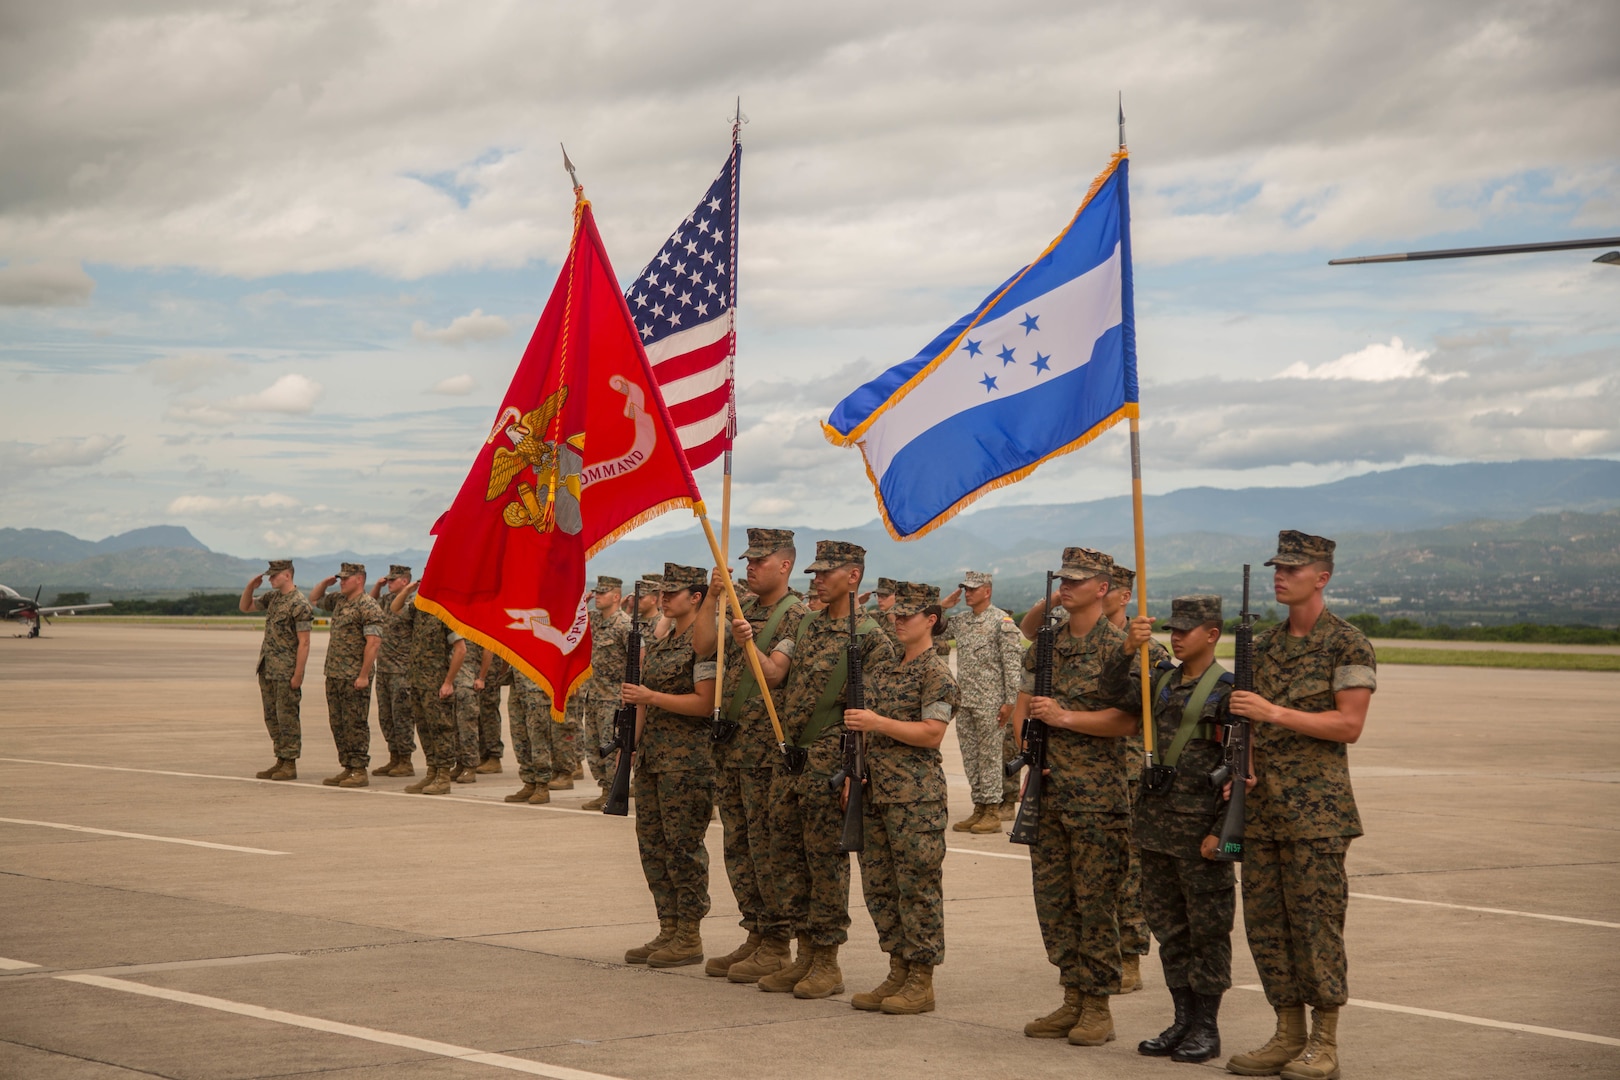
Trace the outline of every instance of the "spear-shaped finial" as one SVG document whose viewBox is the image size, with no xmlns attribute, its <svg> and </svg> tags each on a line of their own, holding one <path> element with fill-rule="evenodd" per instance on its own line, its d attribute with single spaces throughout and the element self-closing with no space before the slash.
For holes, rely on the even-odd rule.
<svg viewBox="0 0 1620 1080">
<path fill-rule="evenodd" d="M 1118 136 L 1119 148 L 1123 150 L 1126 146 L 1125 121 L 1123 112 L 1122 95 L 1122 90 L 1118 98 Z"/>
<path fill-rule="evenodd" d="M 742 115 L 740 108 L 740 95 L 736 100 L 736 109 L 733 122 L 732 133 L 733 144 L 735 145 L 739 140 L 740 136 L 740 129 L 743 124 L 747 123 L 747 118 Z"/>
<path fill-rule="evenodd" d="M 565 146 L 559 143 L 562 150 L 564 166 L 570 177 L 572 185 L 577 196 L 583 190 L 577 178 L 574 165 L 568 157 Z"/>
</svg>

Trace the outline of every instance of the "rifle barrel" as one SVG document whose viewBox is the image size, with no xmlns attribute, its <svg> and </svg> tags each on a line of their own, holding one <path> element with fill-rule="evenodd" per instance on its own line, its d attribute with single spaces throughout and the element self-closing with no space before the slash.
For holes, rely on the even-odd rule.
<svg viewBox="0 0 1620 1080">
<path fill-rule="evenodd" d="M 1620 237 L 1595 238 L 1449 249 L 1443 249 L 1331 259 L 1327 265 L 1342 265 L 1434 260 L 1505 254 L 1547 252 L 1620 246 Z"/>
</svg>

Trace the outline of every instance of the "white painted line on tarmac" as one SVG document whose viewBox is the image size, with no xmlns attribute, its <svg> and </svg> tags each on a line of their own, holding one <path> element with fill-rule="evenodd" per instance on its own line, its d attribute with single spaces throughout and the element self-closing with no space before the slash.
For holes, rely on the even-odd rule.
<svg viewBox="0 0 1620 1080">
<path fill-rule="evenodd" d="M 1620 1047 L 1620 1039 L 1581 1032 L 1501 1021 L 1486 1018 L 1407 1006 L 1356 999 L 1348 999 L 1348 1004 L 1356 1007 L 1446 1020 L 1478 1026 L 1529 1033 L 1601 1045 Z M 1235 987 L 1242 990 L 1263 992 L 1263 986 L 1250 984 Z"/>
<path fill-rule="evenodd" d="M 22 961 L 0 957 L 0 970 L 19 970 L 38 969 L 40 965 Z"/>
<path fill-rule="evenodd" d="M 1382 895 L 1351 892 L 1350 896 L 1355 898 L 1413 905 L 1432 906 L 1491 914 L 1513 916 L 1607 928 L 1620 929 L 1620 923 L 1548 914 L 1456 904 L 1443 902 L 1395 897 Z"/>
<path fill-rule="evenodd" d="M 0 822 L 116 837 L 169 843 L 204 848 L 274 856 L 291 854 L 288 852 L 188 839 L 103 829 L 63 823 L 0 817 Z"/>
<path fill-rule="evenodd" d="M 303 959 L 302 955 L 289 953 L 269 953 L 205 958 L 182 961 L 158 962 L 72 969 L 42 969 L 35 965 L 27 965 L 33 969 L 0 976 L 0 984 L 49 978 L 58 978 L 67 974 L 126 975 L 142 973 L 242 965 Z"/>
<path fill-rule="evenodd" d="M 556 1080 L 619 1080 L 606 1075 L 369 1028 L 181 991 L 96 975 L 77 974 L 57 976 L 61 980 L 171 1001 L 305 1029 L 330 1033 L 448 1058 L 463 1060 Z"/>
<path fill-rule="evenodd" d="M 1015 860 L 1029 862 L 1029 856 L 1008 852 L 999 852 L 976 849 L 965 849 L 946 846 L 947 853 Z"/>
</svg>

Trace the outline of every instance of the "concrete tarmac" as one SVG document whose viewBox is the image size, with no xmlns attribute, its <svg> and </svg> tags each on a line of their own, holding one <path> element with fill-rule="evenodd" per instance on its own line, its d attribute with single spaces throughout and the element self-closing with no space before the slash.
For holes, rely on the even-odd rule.
<svg viewBox="0 0 1620 1080">
<path fill-rule="evenodd" d="M 588 780 L 542 808 L 501 802 L 518 784 L 514 763 L 440 798 L 403 794 L 409 780 L 376 778 L 360 791 L 322 787 L 336 766 L 319 677 L 325 635 L 316 635 L 303 704 L 304 755 L 294 784 L 251 779 L 272 760 L 253 677 L 258 635 L 58 622 L 40 640 L 0 639 L 0 1078 L 326 1078 L 585 1077 L 1141 1077 L 1205 1075 L 1134 1050 L 1167 1023 L 1169 1003 L 1155 953 L 1144 963 L 1145 989 L 1112 1001 L 1118 1040 L 1098 1049 L 1024 1038 L 1020 1027 L 1061 1000 L 1034 918 L 1026 853 L 1005 837 L 946 833 L 947 958 L 937 975 L 938 1011 L 916 1018 L 854 1012 L 848 994 L 876 985 L 887 970 L 853 875 L 850 941 L 841 958 L 849 993 L 812 1003 L 704 977 L 701 966 L 659 972 L 622 964 L 622 952 L 656 930 L 630 822 L 576 810 L 595 790 Z M 1390 666 L 1382 672 L 1365 737 L 1350 753 L 1366 835 L 1351 846 L 1350 985 L 1339 1033 L 1345 1077 L 1620 1076 L 1620 677 L 1599 673 Z M 1227 1054 L 1260 1045 L 1273 1024 L 1239 928 L 1221 1026 Z M 710 834 L 712 911 L 703 929 L 711 955 L 741 942 L 715 825 Z M 967 789 L 953 735 L 945 740 L 954 820 L 968 812 Z"/>
</svg>

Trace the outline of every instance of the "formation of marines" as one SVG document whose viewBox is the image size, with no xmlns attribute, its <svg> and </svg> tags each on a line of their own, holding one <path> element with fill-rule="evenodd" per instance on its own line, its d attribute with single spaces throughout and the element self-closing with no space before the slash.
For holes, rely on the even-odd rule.
<svg viewBox="0 0 1620 1080">
<path fill-rule="evenodd" d="M 621 702 L 638 710 L 633 780 L 638 848 L 659 928 L 625 962 L 665 968 L 706 962 L 700 924 L 710 909 L 706 829 L 718 809 L 726 868 L 745 940 L 705 963 L 706 975 L 813 1000 L 845 992 L 839 957 L 849 926 L 849 858 L 840 845 L 851 781 L 841 769 L 845 732 L 866 738 L 861 888 L 890 970 L 881 984 L 851 997 L 853 1008 L 902 1016 L 934 1010 L 933 970 L 944 961 L 943 888 L 947 797 L 939 747 L 954 720 L 974 809 L 954 830 L 999 833 L 1020 798 L 1004 775 L 1032 717 L 1047 729 L 1044 809 L 1030 849 L 1036 918 L 1063 995 L 1059 1007 L 1025 1025 L 1025 1035 L 1093 1047 L 1116 1039 L 1109 999 L 1141 988 L 1140 961 L 1156 938 L 1174 1013 L 1168 1028 L 1138 1044 L 1139 1053 L 1199 1063 L 1221 1055 L 1218 1010 L 1231 981 L 1231 936 L 1237 903 L 1234 864 L 1214 858 L 1230 794 L 1209 782 L 1233 716 L 1252 724 L 1245 830 L 1242 905 L 1250 950 L 1277 1022 L 1270 1040 L 1225 1062 L 1236 1075 L 1326 1080 L 1339 1076 L 1336 1020 L 1347 995 L 1343 932 L 1348 892 L 1344 854 L 1361 827 L 1348 775 L 1347 745 L 1359 739 L 1376 681 L 1376 657 L 1361 631 L 1326 610 L 1323 595 L 1333 569 L 1334 541 L 1286 529 L 1269 564 L 1287 619 L 1256 637 L 1253 692 L 1238 691 L 1214 655 L 1224 624 L 1219 595 L 1174 598 L 1168 652 L 1153 639 L 1154 619 L 1126 615 L 1135 575 L 1099 550 L 1065 548 L 1052 610 L 1040 603 L 1019 623 L 993 604 L 991 575 L 970 571 L 948 598 L 930 584 L 883 578 L 865 592 L 865 549 L 850 542 L 819 540 L 805 593 L 790 587 L 797 555 L 791 530 L 749 528 L 742 618 L 722 618 L 727 570 L 670 564 L 644 578 L 639 616 L 648 622 L 639 683 L 623 682 L 632 599 L 618 578 L 597 578 L 592 615 L 594 675 L 554 723 L 545 690 L 414 605 L 410 567 L 394 566 L 367 594 L 364 566 L 349 564 L 302 596 L 284 559 L 247 585 L 240 608 L 267 616 L 258 676 L 275 762 L 260 779 L 296 779 L 301 690 L 316 607 L 332 617 L 324 677 L 340 771 L 325 784 L 367 786 L 371 681 L 390 760 L 369 775 L 415 776 L 413 735 L 427 758 L 427 775 L 404 790 L 430 795 L 502 770 L 498 691 L 508 685 L 509 730 L 523 785 L 505 801 L 541 804 L 589 770 L 603 792 L 583 808 L 601 809 L 615 762 L 605 748 Z M 1148 648 L 1155 742 L 1172 779 L 1147 791 L 1140 782 L 1143 646 Z M 1050 696 L 1036 696 L 1034 639 L 1044 625 L 1055 626 Z M 745 650 L 752 645 L 781 723 L 781 746 Z M 850 708 L 850 650 L 859 652 L 863 708 Z"/>
</svg>

